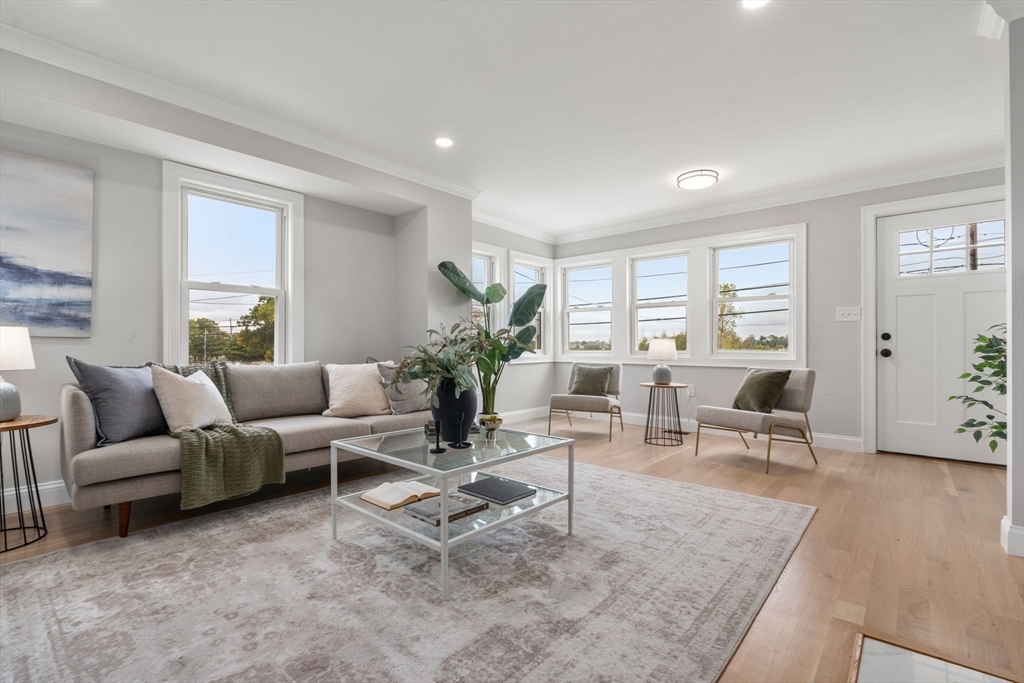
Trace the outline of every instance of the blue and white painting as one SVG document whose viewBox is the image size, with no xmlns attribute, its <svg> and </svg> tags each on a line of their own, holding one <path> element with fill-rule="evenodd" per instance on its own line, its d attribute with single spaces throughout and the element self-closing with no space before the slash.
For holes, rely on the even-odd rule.
<svg viewBox="0 0 1024 683">
<path fill-rule="evenodd" d="M 93 199 L 93 170 L 0 149 L 0 325 L 29 326 L 31 335 L 51 337 L 89 337 L 91 332 Z"/>
</svg>

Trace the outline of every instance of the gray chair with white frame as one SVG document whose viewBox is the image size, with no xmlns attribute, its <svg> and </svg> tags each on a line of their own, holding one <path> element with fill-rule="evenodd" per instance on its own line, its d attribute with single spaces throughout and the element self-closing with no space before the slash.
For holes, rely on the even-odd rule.
<svg viewBox="0 0 1024 683">
<path fill-rule="evenodd" d="M 555 394 L 550 397 L 549 404 L 549 435 L 552 428 L 552 415 L 556 413 L 565 414 L 569 422 L 569 426 L 572 427 L 571 416 L 572 412 L 609 413 L 609 441 L 611 441 L 615 414 L 619 416 L 620 430 L 624 432 L 624 427 L 619 396 L 621 384 L 622 363 L 583 363 L 573 362 L 568 382 L 568 390 L 572 389 L 578 366 L 597 367 L 612 367 L 612 372 L 610 377 L 606 396 L 593 396 L 573 394 Z"/>
<path fill-rule="evenodd" d="M 802 414 L 802 417 L 757 412 L 710 406 L 699 406 L 696 413 L 697 429 L 695 444 L 695 458 L 699 449 L 701 428 L 737 432 L 749 450 L 749 445 L 744 436 L 744 432 L 768 434 L 766 461 L 766 473 L 768 473 L 772 443 L 778 441 L 805 444 L 815 463 L 817 459 L 812 447 L 813 435 L 807 414 L 811 407 L 816 372 L 811 369 L 794 369 L 775 407 L 776 410 Z"/>
</svg>

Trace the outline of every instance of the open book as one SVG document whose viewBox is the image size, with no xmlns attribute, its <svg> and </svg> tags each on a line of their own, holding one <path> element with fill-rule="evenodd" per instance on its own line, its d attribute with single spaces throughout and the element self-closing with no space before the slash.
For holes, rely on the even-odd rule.
<svg viewBox="0 0 1024 683">
<path fill-rule="evenodd" d="M 362 494 L 361 499 L 388 510 L 404 506 L 409 503 L 440 495 L 440 489 L 416 481 L 397 483 L 385 483 Z"/>
</svg>

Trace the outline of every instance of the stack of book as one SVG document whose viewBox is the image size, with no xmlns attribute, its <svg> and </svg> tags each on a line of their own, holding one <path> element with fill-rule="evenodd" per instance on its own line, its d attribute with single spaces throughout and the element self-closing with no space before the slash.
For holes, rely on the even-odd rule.
<svg viewBox="0 0 1024 683">
<path fill-rule="evenodd" d="M 481 477 L 475 481 L 458 487 L 462 495 L 455 494 L 448 497 L 448 519 L 449 523 L 489 509 L 491 503 L 502 506 L 536 494 L 536 489 L 517 482 L 496 477 Z M 360 495 L 362 499 L 386 510 L 393 510 L 400 507 L 409 515 L 434 526 L 440 526 L 441 510 L 440 489 L 415 481 L 396 483 L 385 483 Z"/>
</svg>

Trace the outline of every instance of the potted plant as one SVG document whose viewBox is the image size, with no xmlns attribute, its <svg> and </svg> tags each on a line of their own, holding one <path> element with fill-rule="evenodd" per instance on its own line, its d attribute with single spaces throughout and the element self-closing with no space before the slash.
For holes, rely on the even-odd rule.
<svg viewBox="0 0 1024 683">
<path fill-rule="evenodd" d="M 1007 350 L 1006 337 L 991 332 L 1006 334 L 1006 324 L 998 324 L 989 328 L 990 335 L 978 334 L 974 354 L 979 357 L 979 362 L 972 364 L 973 372 L 966 372 L 958 377 L 976 385 L 971 394 L 950 396 L 948 400 L 962 402 L 968 409 L 979 405 L 990 411 L 985 414 L 985 419 L 969 418 L 956 429 L 956 433 L 971 432 L 976 442 L 980 442 L 982 438 L 988 438 L 989 449 L 993 452 L 999 447 L 998 439 L 1007 440 L 1007 426 L 1006 413 L 998 408 L 991 402 L 976 395 L 988 388 L 998 395 L 1005 396 L 1007 389 Z"/>
<path fill-rule="evenodd" d="M 501 422 L 495 411 L 495 403 L 497 387 L 507 363 L 518 358 L 525 352 L 535 353 L 531 345 L 538 331 L 532 323 L 543 301 L 548 286 L 544 284 L 533 284 L 511 307 L 505 328 L 495 331 L 491 327 L 490 306 L 503 300 L 507 292 L 501 283 L 490 284 L 482 293 L 454 263 L 446 261 L 438 265 L 440 272 L 461 292 L 474 301 L 480 303 L 483 309 L 483 323 L 473 323 L 473 332 L 468 341 L 475 357 L 474 364 L 481 393 L 481 424 L 490 431 L 497 429 Z"/>
<path fill-rule="evenodd" d="M 428 343 L 410 347 L 414 350 L 399 361 L 388 385 L 392 386 L 418 379 L 424 381 L 426 386 L 422 393 L 429 399 L 434 420 L 441 422 L 441 439 L 453 443 L 463 443 L 467 441 L 476 411 L 477 403 L 475 390 L 476 378 L 472 369 L 476 361 L 475 345 L 472 340 L 473 327 L 471 322 L 463 320 L 455 324 L 448 330 L 441 324 L 438 330 L 428 330 Z"/>
</svg>

